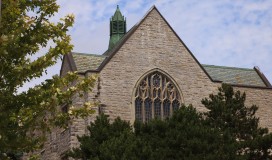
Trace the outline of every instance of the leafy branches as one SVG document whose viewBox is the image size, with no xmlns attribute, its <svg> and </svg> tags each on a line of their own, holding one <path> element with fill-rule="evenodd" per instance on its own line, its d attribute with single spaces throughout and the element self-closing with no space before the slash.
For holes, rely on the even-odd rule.
<svg viewBox="0 0 272 160">
<path fill-rule="evenodd" d="M 73 106 L 72 101 L 74 97 L 82 97 L 94 87 L 96 76 L 84 77 L 79 77 L 77 73 L 68 73 L 62 77 L 55 76 L 51 79 L 24 92 L 18 94 L 18 88 L 35 78 L 41 77 L 47 68 L 55 64 L 59 58 L 70 52 L 73 46 L 69 43 L 71 39 L 67 32 L 74 22 L 74 15 L 69 15 L 63 18 L 58 22 L 52 22 L 52 18 L 59 8 L 55 0 L 11 0 L 2 0 L 1 5 L 0 42 L 0 117 L 0 159 L 8 153 L 27 152 L 40 148 L 45 140 L 45 133 L 50 131 L 53 127 L 66 127 L 72 118 L 85 117 L 94 112 L 90 107 L 95 104 L 87 102 L 81 106 Z M 47 52 L 41 55 L 37 53 L 42 47 L 51 46 Z M 60 112 L 60 106 L 69 105 L 69 112 Z M 31 60 L 31 56 L 38 56 L 36 60 Z"/>
</svg>

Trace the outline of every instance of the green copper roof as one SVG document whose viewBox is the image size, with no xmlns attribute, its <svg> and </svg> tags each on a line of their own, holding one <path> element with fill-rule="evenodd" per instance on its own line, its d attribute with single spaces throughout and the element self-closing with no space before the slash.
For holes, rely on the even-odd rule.
<svg viewBox="0 0 272 160">
<path fill-rule="evenodd" d="M 246 85 L 259 86 L 266 87 L 266 86 L 259 75 L 257 73 L 254 69 L 239 68 L 233 67 L 218 66 L 210 65 L 202 65 L 207 72 L 211 77 L 213 80 L 217 81 L 221 81 L 225 83 L 235 84 Z"/>
<path fill-rule="evenodd" d="M 96 70 L 104 60 L 107 57 L 102 55 L 89 54 L 79 53 L 74 53 L 73 51 L 72 55 L 78 72 L 84 72 L 88 70 Z"/>
<path fill-rule="evenodd" d="M 126 21 L 124 17 L 120 11 L 119 7 L 117 4 L 117 8 L 114 14 L 110 20 L 110 38 L 108 50 L 111 50 L 120 39 L 125 35 L 126 31 Z"/>
<path fill-rule="evenodd" d="M 114 14 L 114 17 L 113 15 L 111 20 L 114 21 L 119 21 L 117 20 L 124 21 L 125 20 L 124 17 L 121 12 L 119 8 L 119 5 L 117 5 L 117 8 Z"/>
</svg>

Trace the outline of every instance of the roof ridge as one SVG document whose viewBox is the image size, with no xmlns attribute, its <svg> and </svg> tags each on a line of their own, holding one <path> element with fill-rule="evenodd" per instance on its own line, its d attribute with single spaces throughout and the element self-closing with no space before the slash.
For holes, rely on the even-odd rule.
<svg viewBox="0 0 272 160">
<path fill-rule="evenodd" d="M 98 54 L 84 53 L 75 52 L 71 52 L 72 54 L 81 55 L 92 56 L 105 57 L 105 55 L 104 55 L 100 54 L 102 55 Z"/>
<path fill-rule="evenodd" d="M 202 66 L 207 67 L 220 68 L 236 69 L 243 70 L 254 71 L 254 69 L 247 68 L 237 67 L 226 66 L 216 65 L 202 64 L 201 63 Z"/>
</svg>

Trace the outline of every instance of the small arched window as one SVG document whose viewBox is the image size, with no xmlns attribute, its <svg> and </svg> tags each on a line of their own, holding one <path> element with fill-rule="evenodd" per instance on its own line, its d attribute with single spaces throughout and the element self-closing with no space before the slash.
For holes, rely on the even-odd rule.
<svg viewBox="0 0 272 160">
<path fill-rule="evenodd" d="M 147 122 L 151 119 L 153 118 L 157 118 L 161 119 L 169 117 L 172 113 L 180 107 L 181 103 L 181 97 L 179 92 L 177 88 L 171 80 L 165 75 L 160 72 L 156 71 L 149 74 L 142 79 L 139 84 L 136 88 L 135 97 L 135 119 L 140 121 Z"/>
</svg>

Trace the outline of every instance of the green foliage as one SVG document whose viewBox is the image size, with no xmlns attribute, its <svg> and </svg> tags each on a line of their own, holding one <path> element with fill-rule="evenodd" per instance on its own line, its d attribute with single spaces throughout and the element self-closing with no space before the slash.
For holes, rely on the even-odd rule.
<svg viewBox="0 0 272 160">
<path fill-rule="evenodd" d="M 184 106 L 170 118 L 164 121 L 156 119 L 146 123 L 135 122 L 134 127 L 134 132 L 128 122 L 123 121 L 118 118 L 111 124 L 105 115 L 99 116 L 95 122 L 89 127 L 90 134 L 78 138 L 81 144 L 80 148 L 76 148 L 71 152 L 68 155 L 75 158 L 92 159 L 170 159 L 225 159 L 231 157 L 236 157 L 235 152 L 224 152 L 230 146 L 222 146 L 221 143 L 223 139 L 218 130 L 212 129 L 205 124 L 205 120 L 203 119 L 201 114 L 197 113 L 195 109 L 191 106 L 186 107 Z"/>
<path fill-rule="evenodd" d="M 73 25 L 74 17 L 70 15 L 55 23 L 51 22 L 50 20 L 58 10 L 59 6 L 56 4 L 56 0 L 19 0 L 17 1 L 3 0 L 1 5 L 0 38 L 0 106 L 0 159 L 4 159 L 3 156 L 13 152 L 17 153 L 32 151 L 42 146 L 45 139 L 45 133 L 49 131 L 53 126 L 65 127 L 71 118 L 81 116 L 86 116 L 94 111 L 90 110 L 91 103 L 86 103 L 82 108 L 73 108 L 71 105 L 69 113 L 60 113 L 58 106 L 71 103 L 71 97 L 75 95 L 81 96 L 95 85 L 95 77 L 89 77 L 81 80 L 76 73 L 69 73 L 63 77 L 56 76 L 49 80 L 22 93 L 18 93 L 18 88 L 23 86 L 25 83 L 37 78 L 41 77 L 48 67 L 54 65 L 59 58 L 72 50 L 72 46 L 70 43 L 70 37 L 67 33 L 68 29 Z M 37 53 L 40 49 L 47 46 L 49 42 L 53 43 L 48 51 L 33 61 L 29 58 L 32 56 L 40 56 Z"/>
<path fill-rule="evenodd" d="M 142 140 L 148 142 L 151 149 L 148 159 L 188 159 L 192 160 L 196 159 L 226 159 L 226 157 L 235 157 L 235 154 L 232 152 L 225 152 L 226 149 L 231 150 L 230 146 L 222 146 L 221 143 L 223 140 L 223 138 L 218 130 L 210 128 L 205 121 L 200 113 L 197 112 L 196 109 L 191 106 L 182 106 L 173 116 L 166 120 L 154 120 L 148 123 L 135 125 L 135 134 L 140 136 Z"/>
<path fill-rule="evenodd" d="M 157 159 L 185 159 L 195 160 L 202 159 L 206 160 L 223 159 L 233 159 L 237 160 L 252 159 L 271 159 L 272 137 L 265 128 L 258 127 L 259 120 L 254 116 L 257 110 L 257 106 L 246 107 L 244 103 L 246 96 L 238 91 L 235 92 L 231 86 L 223 84 L 217 95 L 210 95 L 209 99 L 206 98 L 201 101 L 209 111 L 205 113 L 199 113 L 191 106 L 183 106 L 168 119 L 162 120 L 156 119 L 152 120 L 147 123 L 135 122 L 133 129 L 128 123 L 117 118 L 111 124 L 106 115 L 99 116 L 95 122 L 90 124 L 89 130 L 89 134 L 78 138 L 81 144 L 79 148 L 75 148 L 66 155 L 74 158 L 93 159 Z"/>
<path fill-rule="evenodd" d="M 268 129 L 266 128 L 259 127 L 259 118 L 256 117 L 255 114 L 258 108 L 255 104 L 249 107 L 245 106 L 246 94 L 239 91 L 234 91 L 230 85 L 224 84 L 219 88 L 219 92 L 215 95 L 211 94 L 208 99 L 206 98 L 201 101 L 210 112 L 205 113 L 206 119 L 211 127 L 219 129 L 222 135 L 229 136 L 236 142 L 236 149 L 238 154 L 247 159 L 259 159 L 272 158 L 272 140 L 272 134 L 268 133 Z"/>
<path fill-rule="evenodd" d="M 98 117 L 97 117 L 96 121 L 89 126 L 88 129 L 90 133 L 92 136 L 87 135 L 80 137 L 78 137 L 79 141 L 81 142 L 80 149 L 74 149 L 74 152 L 69 154 L 70 155 L 74 157 L 81 157 L 85 159 L 102 159 L 109 159 L 109 158 L 108 157 L 112 156 L 110 159 L 114 159 L 119 159 L 118 155 L 122 155 L 124 151 L 125 153 L 126 147 L 121 145 L 129 144 L 127 140 L 129 140 L 129 137 L 132 136 L 132 129 L 129 124 L 129 123 L 118 118 L 112 123 L 109 122 L 109 120 L 106 115 L 102 115 Z M 116 151 L 114 155 L 111 155 L 113 149 Z M 114 146 L 117 148 L 111 148 Z"/>
</svg>

